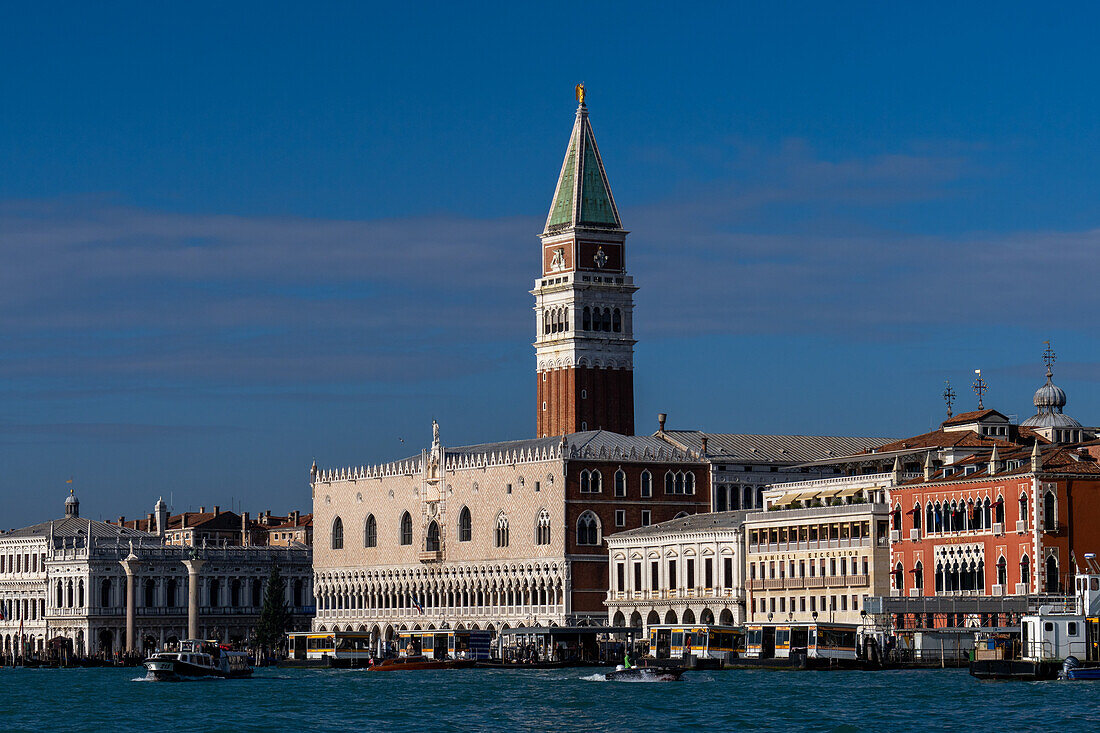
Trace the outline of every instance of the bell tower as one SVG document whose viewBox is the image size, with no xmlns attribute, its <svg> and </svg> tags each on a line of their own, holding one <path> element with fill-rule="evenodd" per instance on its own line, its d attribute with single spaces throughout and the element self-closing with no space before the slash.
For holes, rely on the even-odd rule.
<svg viewBox="0 0 1100 733">
<path fill-rule="evenodd" d="M 626 273 L 625 242 L 627 231 L 623 229 L 589 120 L 583 85 L 578 85 L 576 116 L 546 224 L 542 235 L 542 275 L 531 292 L 535 296 L 537 379 L 537 437 L 600 429 L 631 435 L 634 431 L 633 373 L 633 278 Z"/>
</svg>

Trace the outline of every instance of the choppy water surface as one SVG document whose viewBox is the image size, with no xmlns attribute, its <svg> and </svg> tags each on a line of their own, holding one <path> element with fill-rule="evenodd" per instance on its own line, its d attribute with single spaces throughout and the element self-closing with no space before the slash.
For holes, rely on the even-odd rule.
<svg viewBox="0 0 1100 733">
<path fill-rule="evenodd" d="M 0 730 L 7 731 L 264 731 L 442 731 L 459 730 L 602 731 L 697 730 L 819 731 L 977 731 L 1100 730 L 1100 682 L 989 683 L 973 680 L 965 671 L 843 672 L 791 672 L 763 671 L 688 672 L 681 683 L 619 683 L 602 681 L 593 669 L 524 671 L 466 670 L 380 673 L 353 671 L 268 669 L 257 670 L 253 680 L 158 683 L 141 680 L 140 669 L 0 670 Z"/>
</svg>

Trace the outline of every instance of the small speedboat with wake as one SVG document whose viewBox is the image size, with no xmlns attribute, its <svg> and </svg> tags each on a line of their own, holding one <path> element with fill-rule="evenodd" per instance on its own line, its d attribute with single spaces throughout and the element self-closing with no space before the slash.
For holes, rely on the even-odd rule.
<svg viewBox="0 0 1100 733">
<path fill-rule="evenodd" d="M 619 664 L 614 671 L 605 674 L 605 680 L 612 681 L 657 682 L 680 681 L 684 670 L 679 667 L 652 666 L 640 667 L 625 667 Z"/>
<path fill-rule="evenodd" d="M 171 681 L 209 677 L 224 678 L 241 678 L 250 677 L 253 671 L 248 654 L 243 652 L 235 652 L 220 646 L 217 642 L 200 640 L 186 640 L 180 642 L 178 651 L 164 651 L 156 653 L 144 662 L 144 666 L 156 681 Z"/>
</svg>

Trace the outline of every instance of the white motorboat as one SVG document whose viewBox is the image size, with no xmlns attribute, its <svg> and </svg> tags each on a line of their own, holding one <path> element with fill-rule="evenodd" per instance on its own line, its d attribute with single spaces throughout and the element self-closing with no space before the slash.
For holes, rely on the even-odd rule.
<svg viewBox="0 0 1100 733">
<path fill-rule="evenodd" d="M 252 668 L 248 654 L 226 650 L 220 647 L 217 642 L 198 640 L 186 640 L 180 642 L 178 651 L 158 651 L 143 663 L 152 678 L 161 681 L 171 681 L 207 677 L 230 678 L 240 678 L 252 676 Z"/>
</svg>

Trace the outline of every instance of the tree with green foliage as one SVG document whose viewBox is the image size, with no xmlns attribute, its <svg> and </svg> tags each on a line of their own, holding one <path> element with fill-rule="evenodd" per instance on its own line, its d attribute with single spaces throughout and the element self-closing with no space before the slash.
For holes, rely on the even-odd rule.
<svg viewBox="0 0 1100 733">
<path fill-rule="evenodd" d="M 273 565 L 265 589 L 263 604 L 257 628 L 256 636 L 262 650 L 266 652 L 281 647 L 285 641 L 285 633 L 290 627 L 291 619 L 285 598 L 286 583 L 281 576 L 278 565 Z"/>
</svg>

